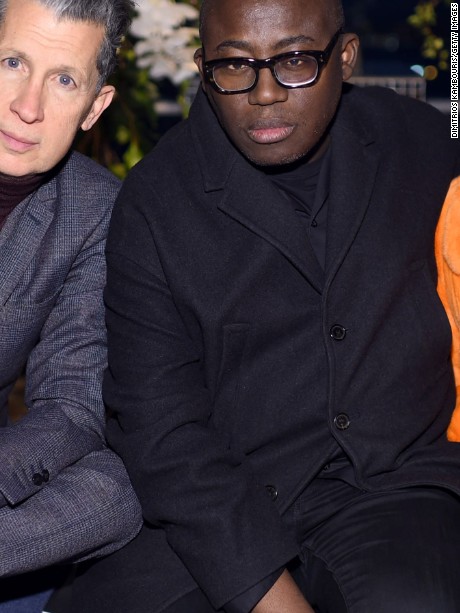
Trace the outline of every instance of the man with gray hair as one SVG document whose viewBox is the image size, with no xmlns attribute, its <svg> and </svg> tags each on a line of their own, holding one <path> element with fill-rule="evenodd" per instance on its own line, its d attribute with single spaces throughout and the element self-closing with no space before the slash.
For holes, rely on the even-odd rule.
<svg viewBox="0 0 460 613">
<path fill-rule="evenodd" d="M 120 460 L 104 446 L 104 407 L 101 394 L 102 374 L 106 364 L 105 332 L 102 290 L 105 284 L 105 237 L 112 206 L 120 184 L 108 171 L 70 149 L 78 129 L 89 130 L 112 101 L 115 88 L 104 83 L 116 64 L 116 52 L 130 23 L 133 0 L 1 0 L 0 9 L 0 427 L 0 611 L 40 611 L 59 575 L 55 570 L 34 572 L 40 568 L 113 552 L 134 537 L 140 526 L 140 509 Z M 25 370 L 27 415 L 17 423 L 7 424 L 7 400 L 14 382 Z"/>
</svg>

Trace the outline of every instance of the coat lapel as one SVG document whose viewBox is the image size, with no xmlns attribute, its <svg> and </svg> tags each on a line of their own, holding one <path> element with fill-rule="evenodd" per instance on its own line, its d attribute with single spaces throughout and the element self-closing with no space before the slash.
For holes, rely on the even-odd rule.
<svg viewBox="0 0 460 613">
<path fill-rule="evenodd" d="M 380 161 L 380 150 L 372 135 L 362 128 L 360 119 L 348 111 L 345 104 L 332 129 L 332 145 L 329 190 L 326 261 L 326 272 L 328 277 L 334 275 L 347 253 L 358 232 L 370 203 Z"/>
<path fill-rule="evenodd" d="M 244 160 L 240 158 L 235 165 L 219 206 L 222 211 L 267 241 L 285 256 L 308 280 L 315 289 L 320 293 L 323 283 L 323 273 L 310 245 L 303 225 L 293 206 L 286 201 L 263 173 L 254 169 Z"/>
<path fill-rule="evenodd" d="M 55 188 L 54 179 L 48 184 L 42 187 L 37 192 L 19 204 L 11 214 L 0 234 L 0 306 L 5 304 L 39 247 L 54 215 L 53 209 Z"/>
</svg>

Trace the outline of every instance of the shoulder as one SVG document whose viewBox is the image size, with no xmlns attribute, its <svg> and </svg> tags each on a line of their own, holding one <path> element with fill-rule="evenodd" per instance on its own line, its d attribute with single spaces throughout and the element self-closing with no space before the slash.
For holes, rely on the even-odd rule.
<svg viewBox="0 0 460 613">
<path fill-rule="evenodd" d="M 30 203 L 30 207 L 42 206 L 53 211 L 53 227 L 57 231 L 70 232 L 77 242 L 83 240 L 98 227 L 105 233 L 115 201 L 120 189 L 121 183 L 114 175 L 92 160 L 76 152 L 71 152 L 61 164 L 53 178 L 41 186 Z"/>
<path fill-rule="evenodd" d="M 157 179 L 164 174 L 182 167 L 189 160 L 193 158 L 193 143 L 190 135 L 189 120 L 187 119 L 180 122 L 168 130 L 161 138 L 151 151 L 147 153 L 141 161 L 130 171 L 129 175 L 142 176 L 148 183 L 153 171 Z"/>
<path fill-rule="evenodd" d="M 373 86 L 362 86 L 345 84 L 343 90 L 344 95 L 358 107 L 370 107 L 370 109 L 387 111 L 390 113 L 404 113 L 410 110 L 414 112 L 418 115 L 429 115 L 438 117 L 446 121 L 446 117 L 438 110 L 428 103 L 403 94 L 397 93 L 389 87 Z"/>
<path fill-rule="evenodd" d="M 124 181 L 115 210 L 140 209 L 147 211 L 150 217 L 162 203 L 168 208 L 179 206 L 184 203 L 185 194 L 191 190 L 200 189 L 202 184 L 201 177 L 202 170 L 197 157 L 196 147 L 190 132 L 189 120 L 185 120 L 171 129 L 160 140 L 148 154 L 130 170 Z"/>
<path fill-rule="evenodd" d="M 150 153 L 136 166 L 134 174 L 143 175 L 147 183 L 154 177 L 155 181 L 165 183 L 174 180 L 182 179 L 187 185 L 194 184 L 203 170 L 209 174 L 217 166 L 226 165 L 235 151 L 218 120 L 205 93 L 199 88 L 193 101 L 187 118 L 177 124 L 164 135 Z"/>
<path fill-rule="evenodd" d="M 372 123 L 374 128 L 384 134 L 390 135 L 395 133 L 401 128 L 408 128 L 414 136 L 418 134 L 425 135 L 436 134 L 445 140 L 450 139 L 449 123 L 448 118 L 430 104 L 396 92 L 389 88 L 376 86 L 364 87 L 345 85 L 343 97 L 344 106 L 361 117 L 362 121 Z"/>
<path fill-rule="evenodd" d="M 395 92 L 389 88 L 375 87 L 360 87 L 346 85 L 337 118 L 340 124 L 354 131 L 359 130 L 379 143 L 383 150 L 395 158 L 401 158 L 401 163 L 410 165 L 417 163 L 440 173 L 447 172 L 451 179 L 459 174 L 460 166 L 460 148 L 457 140 L 450 137 L 450 127 L 448 117 L 428 103 Z"/>
<path fill-rule="evenodd" d="M 61 193 L 64 188 L 67 193 L 84 200 L 90 200 L 94 198 L 104 201 L 113 201 L 119 191 L 121 184 L 120 180 L 104 167 L 87 157 L 75 151 L 70 153 L 60 170 L 57 176 L 58 183 Z"/>
<path fill-rule="evenodd" d="M 233 145 L 223 129 L 206 95 L 200 87 L 191 106 L 188 118 L 182 121 L 167 133 L 147 156 L 129 174 L 124 184 L 123 191 L 134 189 L 135 191 L 165 198 L 170 202 L 184 197 L 189 201 L 202 198 L 203 194 L 213 192 L 226 183 L 231 174 L 234 165 L 242 156 Z"/>
<path fill-rule="evenodd" d="M 460 177 L 453 181 L 447 196 L 444 206 L 438 229 L 442 246 L 442 253 L 450 269 L 456 276 L 460 276 Z"/>
</svg>

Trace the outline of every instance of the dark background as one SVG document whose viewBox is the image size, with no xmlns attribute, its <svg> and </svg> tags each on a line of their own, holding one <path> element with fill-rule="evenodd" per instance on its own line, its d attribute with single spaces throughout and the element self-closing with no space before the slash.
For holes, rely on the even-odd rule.
<svg viewBox="0 0 460 613">
<path fill-rule="evenodd" d="M 362 70 L 365 74 L 372 75 L 409 76 L 415 74 L 410 67 L 416 64 L 426 65 L 430 62 L 422 56 L 421 50 L 423 43 L 423 37 L 421 33 L 407 22 L 408 18 L 414 11 L 416 0 L 343 0 L 346 15 L 347 29 L 360 34 L 362 49 Z M 448 98 L 450 89 L 450 76 L 448 71 L 442 71 L 436 80 L 427 83 L 427 93 L 428 97 Z M 441 3 L 438 7 L 438 22 L 436 30 L 439 36 L 444 36 L 449 47 L 450 17 L 449 5 Z"/>
</svg>

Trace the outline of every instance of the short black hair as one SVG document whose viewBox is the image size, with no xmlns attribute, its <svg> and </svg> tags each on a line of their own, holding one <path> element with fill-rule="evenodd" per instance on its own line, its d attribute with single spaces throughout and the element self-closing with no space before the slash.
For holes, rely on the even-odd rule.
<svg viewBox="0 0 460 613">
<path fill-rule="evenodd" d="M 345 19 L 342 0 L 316 0 L 319 2 L 326 2 L 331 4 L 330 10 L 334 14 L 336 30 L 345 28 Z M 199 30 L 201 41 L 203 41 L 205 27 L 208 15 L 213 4 L 213 0 L 202 0 L 201 5 L 199 26 Z M 221 0 L 217 0 L 218 3 Z"/>
</svg>

